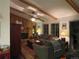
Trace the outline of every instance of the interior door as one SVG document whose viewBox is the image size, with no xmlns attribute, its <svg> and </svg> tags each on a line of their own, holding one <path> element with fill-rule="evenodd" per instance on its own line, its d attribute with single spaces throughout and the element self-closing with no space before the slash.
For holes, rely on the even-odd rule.
<svg viewBox="0 0 79 59">
<path fill-rule="evenodd" d="M 11 24 L 10 27 L 10 43 L 11 55 L 11 59 L 21 59 L 19 57 L 21 53 L 21 46 L 20 48 L 21 44 L 20 46 L 21 42 L 20 40 L 21 38 L 20 34 L 21 30 L 21 27 L 20 29 L 21 25 L 17 24 Z"/>
</svg>

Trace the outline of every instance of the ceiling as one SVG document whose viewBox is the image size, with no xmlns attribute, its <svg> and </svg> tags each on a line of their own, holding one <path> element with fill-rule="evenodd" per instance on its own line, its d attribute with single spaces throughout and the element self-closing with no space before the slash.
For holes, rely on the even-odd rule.
<svg viewBox="0 0 79 59">
<path fill-rule="evenodd" d="M 66 0 L 24 0 L 25 2 L 29 2 L 36 6 L 40 9 L 47 13 L 47 14 L 44 13 L 38 10 L 36 12 L 43 14 L 45 15 L 41 16 L 38 16 L 42 19 L 47 19 L 48 21 L 48 19 L 52 20 L 56 20 L 55 19 L 49 16 L 50 15 L 54 17 L 58 19 L 59 18 L 71 16 L 78 14 L 71 6 L 71 5 L 68 4 Z M 22 2 L 23 1 L 17 0 L 11 0 L 10 4 L 10 8 L 11 7 L 25 13 L 32 16 L 32 12 L 34 12 L 32 10 L 28 10 L 28 7 L 29 5 Z M 76 2 L 78 0 L 74 1 Z M 78 1 L 77 4 L 79 4 Z M 48 13 L 49 15 L 47 15 Z"/>
</svg>

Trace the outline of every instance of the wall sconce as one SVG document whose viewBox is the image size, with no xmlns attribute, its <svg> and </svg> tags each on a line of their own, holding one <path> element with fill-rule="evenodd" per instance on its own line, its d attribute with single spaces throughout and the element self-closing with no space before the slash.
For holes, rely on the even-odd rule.
<svg viewBox="0 0 79 59">
<path fill-rule="evenodd" d="M 22 21 L 16 20 L 16 24 L 22 24 Z"/>
</svg>

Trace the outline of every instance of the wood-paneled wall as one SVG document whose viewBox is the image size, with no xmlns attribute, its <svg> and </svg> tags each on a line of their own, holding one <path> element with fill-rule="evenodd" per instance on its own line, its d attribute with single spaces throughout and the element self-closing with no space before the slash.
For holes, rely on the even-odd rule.
<svg viewBox="0 0 79 59">
<path fill-rule="evenodd" d="M 19 16 L 15 15 L 11 13 L 10 16 L 10 22 L 12 23 L 16 23 L 17 19 L 19 22 L 22 22 L 21 27 L 23 27 L 25 28 L 21 31 L 24 32 L 28 32 L 30 38 L 31 35 L 32 37 L 32 30 L 34 25 L 35 27 L 35 23 L 30 20 L 28 20 Z"/>
</svg>

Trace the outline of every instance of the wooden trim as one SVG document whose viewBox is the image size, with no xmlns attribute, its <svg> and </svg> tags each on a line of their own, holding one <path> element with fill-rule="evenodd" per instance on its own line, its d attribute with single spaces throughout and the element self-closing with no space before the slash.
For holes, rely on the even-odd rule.
<svg viewBox="0 0 79 59">
<path fill-rule="evenodd" d="M 74 1 L 75 0 L 65 0 L 76 10 L 79 14 L 79 8 Z"/>
<path fill-rule="evenodd" d="M 23 0 L 18 0 L 22 2 L 23 2 L 23 3 L 31 6 L 35 8 L 40 11 L 46 15 L 47 15 L 52 18 L 56 20 L 57 20 L 57 18 L 44 11 L 42 9 L 31 3 Z"/>
</svg>

